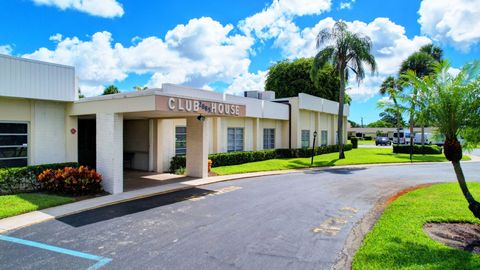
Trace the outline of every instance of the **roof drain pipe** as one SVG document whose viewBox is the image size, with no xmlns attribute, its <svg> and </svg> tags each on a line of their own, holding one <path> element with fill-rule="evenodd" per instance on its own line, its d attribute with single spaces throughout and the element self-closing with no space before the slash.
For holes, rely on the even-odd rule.
<svg viewBox="0 0 480 270">
<path fill-rule="evenodd" d="M 292 139 L 291 141 L 292 133 L 292 124 L 291 122 L 292 108 L 290 103 L 289 100 L 274 100 L 274 102 L 275 102 L 288 105 L 289 112 L 288 119 L 289 130 L 288 135 L 288 148 L 291 149 L 292 147 Z"/>
</svg>

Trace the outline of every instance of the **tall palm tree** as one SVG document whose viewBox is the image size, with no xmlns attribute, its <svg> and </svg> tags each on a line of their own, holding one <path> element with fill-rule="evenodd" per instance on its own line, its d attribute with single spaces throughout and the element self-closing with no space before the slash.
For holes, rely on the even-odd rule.
<svg viewBox="0 0 480 270">
<path fill-rule="evenodd" d="M 459 184 L 464 196 L 469 204 L 469 208 L 476 217 L 480 219 L 480 203 L 476 201 L 470 192 L 467 185 L 460 162 L 462 155 L 462 146 L 456 137 L 466 134 L 464 137 L 468 145 L 477 145 L 480 141 L 480 136 L 471 133 L 472 129 L 477 131 L 480 124 L 480 62 L 476 62 L 465 65 L 458 75 L 453 75 L 448 72 L 450 67 L 447 62 L 435 63 L 434 68 L 435 73 L 422 79 L 417 76 L 413 71 L 407 71 L 402 77 L 409 82 L 423 94 L 419 96 L 419 104 L 423 110 L 428 112 L 432 122 L 438 129 L 439 132 L 445 135 L 444 150 L 444 155 L 452 164 Z"/>
<path fill-rule="evenodd" d="M 433 64 L 437 62 L 441 62 L 443 58 L 443 50 L 439 47 L 432 44 L 428 44 L 423 46 L 416 52 L 411 55 L 405 60 L 402 62 L 399 73 L 401 74 L 406 72 L 407 70 L 411 70 L 415 72 L 418 77 L 422 78 L 425 76 L 430 75 L 433 71 Z M 415 101 L 418 94 L 415 88 L 413 91 L 410 102 L 412 105 L 410 112 L 410 146 L 413 147 L 413 129 L 414 121 L 415 117 L 417 117 L 421 126 L 421 140 L 423 146 L 425 141 L 424 136 L 424 127 L 428 118 L 427 116 L 421 113 L 415 115 L 416 110 L 415 107 Z"/>
<path fill-rule="evenodd" d="M 402 119 L 401 112 L 401 108 L 399 105 L 397 98 L 398 93 L 402 91 L 402 89 L 397 79 L 396 79 L 392 76 L 388 76 L 382 83 L 379 90 L 380 95 L 385 96 L 388 94 L 389 98 L 393 101 L 393 108 L 395 112 L 396 121 L 397 135 L 397 145 L 401 144 L 400 143 L 400 138 L 399 138 Z M 380 106 L 386 106 L 381 104 L 380 104 Z"/>
<path fill-rule="evenodd" d="M 422 51 L 418 51 L 409 56 L 407 59 L 402 62 L 399 73 L 404 74 L 409 71 L 414 72 L 418 78 L 422 78 L 433 73 L 433 65 L 435 62 L 432 56 L 427 53 Z M 413 155 L 414 132 L 413 131 L 416 116 L 421 122 L 423 118 L 417 114 L 418 110 L 417 106 L 418 90 L 413 85 L 411 95 L 404 96 L 407 100 L 410 106 L 408 110 L 409 114 L 410 141 L 410 159 L 412 159 Z M 409 83 L 401 80 L 404 85 Z"/>
<path fill-rule="evenodd" d="M 373 74 L 376 70 L 376 62 L 374 57 L 371 53 L 372 45 L 370 38 L 359 34 L 350 32 L 345 22 L 341 21 L 337 21 L 334 25 L 332 29 L 324 29 L 320 31 L 317 37 L 317 50 L 322 46 L 326 45 L 323 49 L 319 51 L 315 58 L 313 67 L 314 71 L 321 69 L 327 63 L 331 63 L 338 72 L 340 80 L 338 119 L 338 128 L 337 135 L 339 147 L 339 159 L 345 159 L 343 136 L 345 93 L 345 84 L 349 77 L 350 70 L 355 74 L 357 82 L 360 83 L 365 76 L 364 64 L 368 65 Z"/>
</svg>

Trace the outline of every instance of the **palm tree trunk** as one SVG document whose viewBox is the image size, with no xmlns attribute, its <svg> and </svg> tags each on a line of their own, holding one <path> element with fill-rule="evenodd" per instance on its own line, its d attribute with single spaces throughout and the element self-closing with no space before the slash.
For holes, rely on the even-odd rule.
<svg viewBox="0 0 480 270">
<path fill-rule="evenodd" d="M 472 213 L 473 213 L 475 217 L 480 219 L 480 203 L 475 200 L 471 194 L 466 183 L 462 168 L 459 161 L 452 161 L 452 164 L 459 184 L 463 194 L 469 204 L 469 208 Z"/>
<path fill-rule="evenodd" d="M 343 123 L 344 105 L 345 83 L 345 72 L 344 70 L 340 70 L 340 84 L 339 103 L 338 116 L 337 135 L 339 150 L 339 159 L 344 159 L 345 157 L 344 151 L 343 136 Z"/>
<path fill-rule="evenodd" d="M 414 123 L 413 123 L 414 121 L 413 112 L 410 117 L 410 128 L 409 126 L 410 132 L 410 159 L 412 162 L 413 156 L 413 137 Z"/>
<path fill-rule="evenodd" d="M 397 119 L 396 123 L 397 131 L 397 146 L 401 145 L 400 144 L 400 128 L 401 122 L 400 124 L 401 119 L 401 115 L 399 110 L 397 101 L 395 97 L 395 96 L 392 97 L 396 111 L 396 115 Z"/>
<path fill-rule="evenodd" d="M 422 122 L 421 129 L 421 145 L 424 146 L 425 144 L 425 127 L 423 123 Z"/>
</svg>

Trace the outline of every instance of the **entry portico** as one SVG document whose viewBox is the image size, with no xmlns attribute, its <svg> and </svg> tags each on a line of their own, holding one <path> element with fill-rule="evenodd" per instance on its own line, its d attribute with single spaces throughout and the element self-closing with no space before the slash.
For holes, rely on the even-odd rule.
<svg viewBox="0 0 480 270">
<path fill-rule="evenodd" d="M 163 136 L 166 132 L 162 129 L 164 120 L 185 119 L 186 127 L 189 131 L 186 135 L 186 143 L 188 147 L 186 154 L 186 171 L 188 176 L 204 178 L 208 176 L 208 160 L 210 136 L 209 128 L 213 118 L 226 117 L 246 117 L 246 105 L 226 102 L 221 99 L 212 99 L 180 96 L 164 92 L 163 89 L 151 89 L 143 92 L 136 92 L 91 98 L 75 102 L 70 107 L 68 113 L 70 117 L 78 117 L 79 121 L 95 118 L 96 124 L 96 169 L 102 173 L 104 180 L 104 187 L 107 192 L 114 193 L 123 192 L 124 151 L 124 121 L 144 119 L 148 121 L 149 145 L 148 164 L 148 170 L 160 172 L 166 171 L 165 165 L 167 162 L 161 158 Z M 173 86 L 165 85 L 166 89 Z"/>
</svg>

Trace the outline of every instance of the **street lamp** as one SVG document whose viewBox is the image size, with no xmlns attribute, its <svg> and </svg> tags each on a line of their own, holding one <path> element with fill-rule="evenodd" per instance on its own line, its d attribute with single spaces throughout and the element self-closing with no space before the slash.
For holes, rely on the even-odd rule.
<svg viewBox="0 0 480 270">
<path fill-rule="evenodd" d="M 313 134 L 313 143 L 312 148 L 311 163 L 310 168 L 313 164 L 313 160 L 315 155 L 315 145 L 317 134 L 318 134 L 316 130 L 315 130 Z"/>
</svg>

